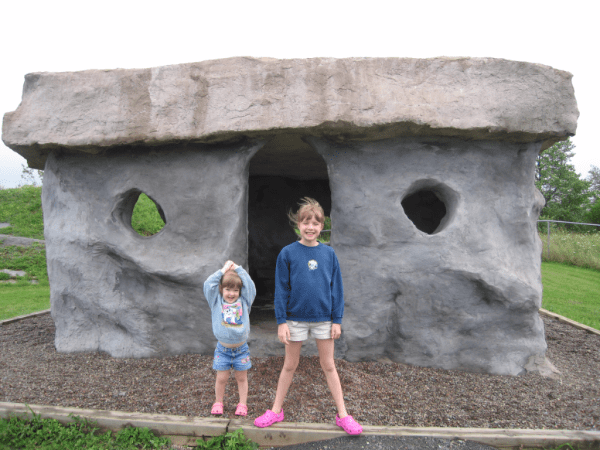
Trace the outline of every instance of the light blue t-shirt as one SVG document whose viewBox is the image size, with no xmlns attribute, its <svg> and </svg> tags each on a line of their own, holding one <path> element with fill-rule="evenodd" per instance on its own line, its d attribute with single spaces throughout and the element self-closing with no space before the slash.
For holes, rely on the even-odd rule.
<svg viewBox="0 0 600 450">
<path fill-rule="evenodd" d="M 217 340 L 225 344 L 237 344 L 246 342 L 249 336 L 250 326 L 249 315 L 251 307 L 256 295 L 256 289 L 254 284 L 247 272 L 240 266 L 235 270 L 241 278 L 243 285 L 239 297 L 235 302 L 230 304 L 225 301 L 219 291 L 219 283 L 224 273 L 220 270 L 208 277 L 204 284 L 204 294 L 209 304 L 211 311 L 213 332 Z"/>
</svg>

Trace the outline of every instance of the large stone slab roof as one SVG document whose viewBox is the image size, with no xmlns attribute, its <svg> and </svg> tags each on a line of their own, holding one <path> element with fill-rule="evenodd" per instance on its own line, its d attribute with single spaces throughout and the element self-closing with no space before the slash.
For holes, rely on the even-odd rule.
<svg viewBox="0 0 600 450">
<path fill-rule="evenodd" d="M 452 136 L 466 139 L 503 140 L 514 142 L 544 141 L 544 147 L 575 134 L 578 114 L 570 73 L 538 64 L 490 58 L 351 58 L 345 59 L 323 58 L 280 60 L 267 58 L 236 57 L 227 59 L 143 69 L 92 70 L 69 73 L 34 73 L 26 75 L 22 102 L 16 111 L 5 114 L 2 131 L 3 142 L 27 159 L 31 167 L 43 168 L 49 150 L 60 148 L 97 154 L 106 148 L 130 145 L 157 145 L 184 142 L 213 143 L 247 137 L 262 138 L 287 133 L 322 136 L 338 140 L 379 139 L 402 136 Z"/>
</svg>

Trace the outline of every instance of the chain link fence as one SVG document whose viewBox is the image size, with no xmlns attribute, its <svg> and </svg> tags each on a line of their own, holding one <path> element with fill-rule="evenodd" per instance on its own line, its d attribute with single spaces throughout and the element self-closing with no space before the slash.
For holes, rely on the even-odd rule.
<svg viewBox="0 0 600 450">
<path fill-rule="evenodd" d="M 567 224 L 572 225 L 586 226 L 599 227 L 600 230 L 600 224 L 594 224 L 574 222 L 563 221 L 553 220 L 538 220 L 538 223 L 545 222 L 547 223 L 547 252 L 546 257 L 550 257 L 551 239 L 551 229 L 550 224 L 553 223 Z"/>
</svg>

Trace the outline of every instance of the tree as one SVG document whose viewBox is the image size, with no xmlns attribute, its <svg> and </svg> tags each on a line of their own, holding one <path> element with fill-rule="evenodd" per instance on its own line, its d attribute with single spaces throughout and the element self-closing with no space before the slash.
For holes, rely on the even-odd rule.
<svg viewBox="0 0 600 450">
<path fill-rule="evenodd" d="M 586 221 L 587 223 L 596 224 L 600 224 L 600 201 L 596 201 L 594 205 L 593 205 L 588 213 L 587 212 Z M 600 228 L 596 228 L 596 231 L 600 231 Z"/>
<path fill-rule="evenodd" d="M 21 183 L 20 181 L 19 187 L 26 185 L 38 186 L 38 177 L 39 179 L 39 185 L 41 185 L 43 180 L 43 170 L 38 170 L 27 167 L 22 163 Z"/>
<path fill-rule="evenodd" d="M 544 197 L 546 204 L 542 211 L 542 217 L 547 219 L 580 222 L 585 219 L 590 202 L 589 193 L 590 181 L 582 180 L 570 161 L 574 154 L 573 150 L 575 146 L 568 138 L 566 141 L 558 142 L 540 154 L 536 162 L 536 185 Z"/>
<path fill-rule="evenodd" d="M 596 166 L 592 165 L 590 170 L 588 174 L 587 180 L 591 183 L 590 190 L 591 195 L 593 198 L 592 203 L 596 204 L 600 198 L 600 168 Z"/>
</svg>

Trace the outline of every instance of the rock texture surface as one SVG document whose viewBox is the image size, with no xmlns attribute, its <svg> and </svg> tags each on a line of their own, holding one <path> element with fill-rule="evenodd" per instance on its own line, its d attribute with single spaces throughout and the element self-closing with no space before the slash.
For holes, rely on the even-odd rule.
<svg viewBox="0 0 600 450">
<path fill-rule="evenodd" d="M 324 58 L 281 60 L 262 58 L 232 58 L 147 69 L 95 70 L 72 73 L 33 73 L 26 76 L 22 102 L 17 111 L 5 114 L 3 125 L 3 141 L 27 159 L 31 167 L 42 169 L 49 150 L 61 146 L 96 154 L 103 148 L 127 144 L 163 144 L 182 141 L 217 142 L 242 134 L 258 136 L 291 129 L 338 138 L 380 139 L 406 135 L 440 135 L 476 139 L 501 139 L 515 142 L 554 141 L 575 133 L 578 114 L 570 74 L 542 65 L 489 58 L 360 58 L 342 59 Z"/>
<path fill-rule="evenodd" d="M 514 375 L 521 372 L 530 355 L 544 354 L 546 347 L 542 322 L 538 314 L 542 297 L 540 266 L 541 242 L 537 234 L 536 222 L 544 202 L 533 183 L 535 163 L 540 144 L 513 144 L 494 142 L 470 142 L 442 138 L 438 139 L 404 139 L 340 146 L 312 140 L 328 164 L 332 196 L 332 244 L 339 257 L 344 281 L 346 310 L 342 346 L 348 347 L 344 358 L 354 361 L 370 358 L 384 358 L 419 365 Z M 432 232 L 421 231 L 409 217 L 402 201 L 414 193 L 431 193 L 445 205 L 445 212 Z M 431 209 L 424 203 L 416 215 L 430 215 Z"/>
<path fill-rule="evenodd" d="M 257 148 L 242 146 L 205 149 L 183 145 L 178 152 L 155 152 L 150 154 L 122 153 L 110 158 L 91 158 L 84 155 L 49 155 L 45 170 L 42 201 L 44 216 L 48 270 L 51 287 L 51 307 L 56 326 L 55 348 L 60 352 L 103 351 L 118 357 L 145 357 L 194 352 L 205 353 L 214 350 L 215 341 L 212 331 L 210 310 L 202 292 L 204 279 L 218 269 L 224 255 L 247 267 L 247 245 L 248 161 Z M 131 213 L 140 190 L 151 197 L 164 210 L 166 225 L 160 233 L 148 238 L 139 235 L 131 228 Z"/>
<path fill-rule="evenodd" d="M 149 69 L 27 75 L 22 104 L 3 119 L 3 141 L 28 159 L 31 167 L 45 167 L 43 202 L 52 309 L 56 327 L 56 347 L 61 352 L 104 351 L 119 357 L 140 357 L 187 353 L 211 353 L 214 345 L 210 316 L 202 291 L 203 281 L 229 258 L 249 268 L 259 287 L 256 319 L 264 330 L 275 325 L 268 322 L 274 257 L 280 248 L 296 239 L 284 215 L 304 194 L 319 198 L 332 215 L 332 244 L 338 255 L 344 279 L 346 306 L 342 338 L 336 345 L 336 356 L 353 361 L 375 359 L 469 371 L 517 375 L 545 357 L 546 345 L 538 309 L 541 305 L 540 244 L 535 225 L 544 201 L 534 185 L 535 156 L 548 144 L 574 134 L 578 114 L 569 73 L 540 65 L 486 58 L 388 59 L 377 58 L 286 60 L 236 58 Z M 159 234 L 145 239 L 131 229 L 131 213 L 140 191 L 151 197 L 164 213 L 166 225 Z M 273 344 L 256 345 L 256 333 L 249 339 L 257 357 L 275 350 Z"/>
</svg>

